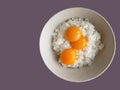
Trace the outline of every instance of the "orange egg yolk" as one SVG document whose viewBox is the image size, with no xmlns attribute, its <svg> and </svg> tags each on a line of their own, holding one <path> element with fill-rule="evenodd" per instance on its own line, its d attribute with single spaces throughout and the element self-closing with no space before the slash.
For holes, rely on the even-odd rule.
<svg viewBox="0 0 120 90">
<path fill-rule="evenodd" d="M 76 59 L 76 50 L 72 49 L 73 48 L 70 48 L 63 50 L 60 56 L 60 59 L 62 63 L 66 65 L 70 65 L 74 63 Z"/>
<path fill-rule="evenodd" d="M 87 44 L 87 38 L 85 36 L 81 36 L 80 39 L 74 42 L 70 42 L 71 45 L 73 49 L 75 49 L 79 50 L 85 48 Z"/>
<path fill-rule="evenodd" d="M 75 26 L 70 26 L 65 32 L 65 38 L 70 42 L 72 42 L 78 40 L 82 34 L 79 28 Z"/>
</svg>

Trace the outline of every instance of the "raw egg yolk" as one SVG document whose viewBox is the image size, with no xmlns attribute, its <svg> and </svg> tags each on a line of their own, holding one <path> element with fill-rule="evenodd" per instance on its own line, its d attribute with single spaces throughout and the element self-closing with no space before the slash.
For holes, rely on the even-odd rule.
<svg viewBox="0 0 120 90">
<path fill-rule="evenodd" d="M 72 42 L 78 40 L 82 34 L 79 28 L 75 26 L 70 26 L 65 32 L 65 38 L 70 42 Z"/>
<path fill-rule="evenodd" d="M 70 42 L 71 45 L 73 49 L 75 49 L 79 50 L 85 48 L 87 44 L 87 38 L 85 36 L 81 36 L 80 39 L 74 42 Z"/>
<path fill-rule="evenodd" d="M 70 48 L 63 50 L 60 56 L 60 59 L 62 63 L 66 65 L 70 65 L 74 63 L 76 59 L 76 50 L 72 49 L 73 48 Z"/>
</svg>

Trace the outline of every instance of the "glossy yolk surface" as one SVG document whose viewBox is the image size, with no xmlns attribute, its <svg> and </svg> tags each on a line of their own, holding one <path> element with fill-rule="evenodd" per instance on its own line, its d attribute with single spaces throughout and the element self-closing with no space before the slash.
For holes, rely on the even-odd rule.
<svg viewBox="0 0 120 90">
<path fill-rule="evenodd" d="M 76 59 L 76 50 L 72 49 L 73 48 L 70 48 L 63 50 L 60 56 L 60 59 L 62 63 L 66 65 L 70 65 L 74 63 Z"/>
<path fill-rule="evenodd" d="M 78 40 L 82 34 L 79 28 L 75 26 L 70 26 L 65 32 L 65 38 L 70 42 L 72 42 Z"/>
<path fill-rule="evenodd" d="M 80 39 L 74 42 L 70 42 L 71 45 L 73 49 L 75 49 L 79 50 L 85 48 L 87 44 L 87 38 L 85 36 L 81 36 Z"/>
</svg>

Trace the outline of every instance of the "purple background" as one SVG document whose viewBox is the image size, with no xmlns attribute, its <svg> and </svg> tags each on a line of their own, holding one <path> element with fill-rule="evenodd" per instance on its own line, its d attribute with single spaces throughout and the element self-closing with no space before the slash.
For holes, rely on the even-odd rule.
<svg viewBox="0 0 120 90">
<path fill-rule="evenodd" d="M 120 56 L 119 52 L 120 50 L 119 45 L 120 47 L 120 15 L 119 11 L 120 7 L 119 4 L 120 4 L 119 0 L 0 0 L 0 90 L 54 90 L 106 90 L 119 90 L 120 88 L 120 69 L 119 71 L 120 65 L 119 56 Z M 70 7 L 84 7 L 89 8 L 95 10 L 103 15 L 109 22 L 113 28 L 114 31 L 116 36 L 117 44 L 117 49 L 115 57 L 113 62 L 110 67 L 103 75 L 96 79 L 88 82 L 82 83 L 74 83 L 65 81 L 57 77 L 48 70 L 48 69 L 43 62 L 40 55 L 39 48 L 39 39 L 41 31 L 44 25 L 50 17 L 59 11 Z"/>
</svg>

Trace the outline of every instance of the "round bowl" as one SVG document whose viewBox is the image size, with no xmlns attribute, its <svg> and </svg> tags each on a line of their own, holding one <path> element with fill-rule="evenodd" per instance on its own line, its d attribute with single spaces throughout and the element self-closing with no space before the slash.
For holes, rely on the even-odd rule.
<svg viewBox="0 0 120 90">
<path fill-rule="evenodd" d="M 76 8 L 69 8 L 61 11 L 56 14 L 50 18 L 46 24 L 45 25 L 41 33 L 39 45 L 40 47 L 40 52 L 42 57 L 45 64 L 51 72 L 60 78 L 61 78 L 68 81 L 75 82 L 82 82 L 89 81 L 96 78 L 102 74 L 107 70 L 111 63 L 115 54 L 116 46 L 116 42 L 114 34 L 112 29 L 110 25 L 105 18 L 95 11 L 94 11 L 90 9 L 78 7 L 74 7 Z M 79 68 L 80 69 L 73 69 L 62 67 L 57 61 L 57 59 L 52 49 L 51 41 L 52 39 L 52 35 L 54 30 L 59 24 L 67 19 L 72 18 L 70 17 L 75 17 L 88 18 L 93 25 L 94 25 L 96 29 L 101 35 L 102 39 L 102 43 L 104 44 L 104 48 L 96 55 L 94 62 L 91 66 Z"/>
</svg>

